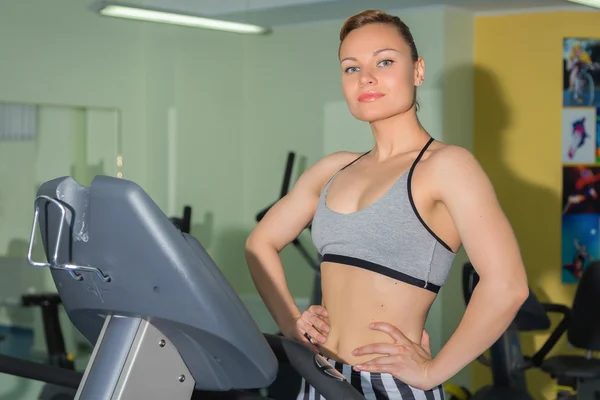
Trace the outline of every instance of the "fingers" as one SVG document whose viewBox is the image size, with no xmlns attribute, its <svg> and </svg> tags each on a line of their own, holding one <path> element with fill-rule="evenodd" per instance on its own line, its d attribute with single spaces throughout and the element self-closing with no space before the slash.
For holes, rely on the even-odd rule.
<svg viewBox="0 0 600 400">
<path fill-rule="evenodd" d="M 310 336 L 304 335 L 299 335 L 300 337 L 300 342 L 307 347 L 312 351 L 315 353 L 318 353 L 319 351 L 318 347 L 310 341 Z"/>
<path fill-rule="evenodd" d="M 431 354 L 430 343 L 430 337 L 426 331 L 427 330 L 423 330 L 421 341 L 421 346 L 427 353 Z"/>
<path fill-rule="evenodd" d="M 422 336 L 421 339 L 421 345 L 429 347 L 430 343 L 430 337 L 426 331 L 427 330 L 423 330 Z"/>
<path fill-rule="evenodd" d="M 371 324 L 371 328 L 375 330 L 379 330 L 386 333 L 398 342 L 405 341 L 410 341 L 399 329 L 394 326 L 386 323 L 379 322 Z"/>
<path fill-rule="evenodd" d="M 330 333 L 329 332 L 329 326 L 327 322 L 314 314 L 306 313 L 302 318 L 312 325 L 317 329 L 324 334 Z"/>
<path fill-rule="evenodd" d="M 371 354 L 383 354 L 387 355 L 396 354 L 401 354 L 406 350 L 404 346 L 400 346 L 396 344 L 382 343 L 375 344 L 371 344 L 357 348 L 352 351 L 352 354 L 356 356 Z"/>
<path fill-rule="evenodd" d="M 322 306 L 315 305 L 311 305 L 308 310 L 314 314 L 325 318 L 328 318 L 328 313 L 326 308 Z"/>
<path fill-rule="evenodd" d="M 357 371 L 378 372 L 384 372 L 391 373 L 398 369 L 399 365 L 402 365 L 402 361 L 400 360 L 398 356 L 384 356 L 375 358 L 364 363 L 358 364 L 352 368 Z"/>
<path fill-rule="evenodd" d="M 386 323 L 380 322 L 370 323 L 369 327 L 374 330 L 378 330 L 386 333 L 394 339 L 396 343 L 405 343 L 409 342 L 412 343 L 401 331 L 394 326 Z"/>
<path fill-rule="evenodd" d="M 391 364 L 363 364 L 354 366 L 354 370 L 359 371 L 386 373 L 394 374 L 396 368 L 394 364 L 390 363 Z"/>
<path fill-rule="evenodd" d="M 306 333 L 312 337 L 315 340 L 324 344 L 327 338 L 318 330 L 315 327 L 312 323 L 308 322 L 303 318 L 297 321 L 297 326 L 302 336 Z"/>
<path fill-rule="evenodd" d="M 307 320 L 311 324 L 322 333 L 325 334 L 329 333 L 328 316 L 327 310 L 321 306 L 312 306 L 306 311 L 308 311 L 305 315 Z"/>
<path fill-rule="evenodd" d="M 306 333 L 312 337 L 315 340 L 321 343 L 326 343 L 326 336 L 329 332 L 329 325 L 325 320 L 327 317 L 327 311 L 324 307 L 318 306 L 311 306 L 309 309 L 305 311 L 297 322 L 297 327 L 302 335 Z"/>
<path fill-rule="evenodd" d="M 382 357 L 377 357 L 370 360 L 361 364 L 358 364 L 359 367 L 377 365 L 381 366 L 382 365 L 398 365 L 399 363 L 399 357 L 397 356 L 380 356 Z"/>
<path fill-rule="evenodd" d="M 354 365 L 353 369 L 357 371 L 380 372 L 386 372 L 390 373 L 394 370 L 397 369 L 400 364 L 397 356 L 384 356 L 375 358 L 367 362 L 360 364 Z"/>
</svg>

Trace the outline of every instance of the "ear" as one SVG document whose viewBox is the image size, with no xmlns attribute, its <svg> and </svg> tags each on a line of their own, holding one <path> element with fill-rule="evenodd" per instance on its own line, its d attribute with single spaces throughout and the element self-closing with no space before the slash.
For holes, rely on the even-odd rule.
<svg viewBox="0 0 600 400">
<path fill-rule="evenodd" d="M 414 82 L 415 86 L 420 86 L 424 82 L 425 76 L 425 65 L 424 61 L 422 57 L 419 57 L 415 63 L 414 64 Z"/>
</svg>

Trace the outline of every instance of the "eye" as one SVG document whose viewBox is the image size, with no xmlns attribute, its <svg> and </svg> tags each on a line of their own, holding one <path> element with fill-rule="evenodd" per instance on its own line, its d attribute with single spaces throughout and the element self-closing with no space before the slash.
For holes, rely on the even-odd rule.
<svg viewBox="0 0 600 400">
<path fill-rule="evenodd" d="M 388 66 L 392 64 L 394 62 L 391 60 L 385 60 L 381 61 L 378 65 L 379 66 Z M 382 65 L 383 64 L 385 65 Z"/>
<path fill-rule="evenodd" d="M 357 71 L 359 69 L 356 67 L 349 67 L 345 69 L 345 73 L 352 73 Z"/>
</svg>

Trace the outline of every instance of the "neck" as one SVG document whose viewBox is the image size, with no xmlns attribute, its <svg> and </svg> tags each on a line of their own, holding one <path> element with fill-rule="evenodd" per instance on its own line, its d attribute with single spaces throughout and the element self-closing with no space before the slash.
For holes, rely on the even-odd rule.
<svg viewBox="0 0 600 400">
<path fill-rule="evenodd" d="M 408 112 L 395 115 L 389 118 L 372 122 L 371 127 L 375 141 L 375 145 L 371 153 L 374 158 L 380 161 L 383 161 L 396 155 L 413 151 L 418 148 L 421 149 L 430 136 L 420 123 L 413 106 Z"/>
</svg>

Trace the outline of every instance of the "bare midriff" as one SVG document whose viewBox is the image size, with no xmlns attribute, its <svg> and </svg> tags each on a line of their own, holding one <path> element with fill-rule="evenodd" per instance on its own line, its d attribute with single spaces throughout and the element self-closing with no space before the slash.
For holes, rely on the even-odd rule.
<svg viewBox="0 0 600 400">
<path fill-rule="evenodd" d="M 355 348 L 369 344 L 380 343 L 393 343 L 394 341 L 387 333 L 370 329 L 369 325 L 373 322 L 384 322 L 396 327 L 409 339 L 416 343 L 420 343 L 427 315 L 436 295 L 435 293 L 371 271 L 352 266 L 326 262 L 321 265 L 321 280 L 323 296 L 322 304 L 327 309 L 330 329 L 326 342 L 319 346 L 321 355 L 353 366 L 380 356 L 378 355 L 355 356 L 351 354 Z"/>
</svg>

